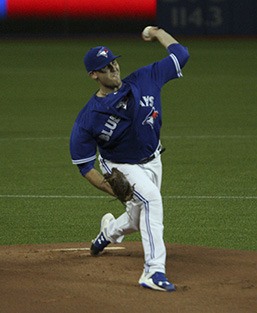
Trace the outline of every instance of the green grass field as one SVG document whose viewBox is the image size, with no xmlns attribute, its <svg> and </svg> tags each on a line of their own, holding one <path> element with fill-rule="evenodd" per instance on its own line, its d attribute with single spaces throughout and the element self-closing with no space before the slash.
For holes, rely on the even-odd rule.
<svg viewBox="0 0 257 313">
<path fill-rule="evenodd" d="M 122 54 L 120 61 L 123 77 L 135 69 L 165 56 L 165 50 L 157 43 L 145 43 L 138 38 L 113 39 L 106 37 L 97 39 L 63 40 L 0 41 L 0 95 L 1 109 L 0 138 L 1 152 L 0 159 L 1 177 L 0 200 L 0 245 L 18 244 L 89 241 L 98 233 L 101 216 L 110 210 L 116 217 L 124 211 L 119 203 L 91 186 L 81 177 L 76 167 L 71 164 L 69 153 L 69 135 L 76 115 L 98 86 L 86 76 L 82 59 L 88 48 L 101 44 L 111 47 L 114 52 Z M 164 171 L 162 192 L 164 201 L 165 229 L 165 242 L 249 250 L 257 250 L 257 90 L 256 86 L 257 42 L 253 40 L 201 40 L 178 39 L 189 48 L 191 57 L 183 72 L 185 78 L 168 83 L 163 90 L 163 102 L 164 120 L 161 139 L 166 149 L 163 158 Z M 125 240 L 140 240 L 140 234 L 133 234 Z"/>
</svg>

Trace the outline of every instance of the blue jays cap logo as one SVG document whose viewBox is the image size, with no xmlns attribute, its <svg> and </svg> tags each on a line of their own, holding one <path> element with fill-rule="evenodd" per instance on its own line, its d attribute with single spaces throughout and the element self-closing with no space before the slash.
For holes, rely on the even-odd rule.
<svg viewBox="0 0 257 313">
<path fill-rule="evenodd" d="M 119 55 L 117 56 L 113 54 L 111 50 L 104 46 L 99 46 L 92 48 L 88 51 L 84 57 L 84 63 L 87 70 L 89 72 L 93 71 L 98 70 L 106 66 L 115 59 L 121 56 Z"/>
<path fill-rule="evenodd" d="M 108 54 L 109 50 L 105 47 L 103 47 L 98 51 L 97 56 L 97 57 L 102 56 L 106 58 L 108 58 Z"/>
</svg>

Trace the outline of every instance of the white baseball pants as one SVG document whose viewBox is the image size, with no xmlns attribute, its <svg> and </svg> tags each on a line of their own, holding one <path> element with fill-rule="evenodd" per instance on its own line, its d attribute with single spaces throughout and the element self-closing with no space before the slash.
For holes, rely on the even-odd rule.
<svg viewBox="0 0 257 313">
<path fill-rule="evenodd" d="M 159 155 L 151 161 L 145 164 L 134 165 L 128 164 L 117 164 L 103 159 L 99 156 L 100 166 L 103 173 L 109 172 L 114 166 L 124 173 L 131 184 L 134 185 L 135 189 L 133 200 L 126 203 L 126 212 L 110 223 L 107 231 L 108 239 L 113 243 L 120 243 L 126 235 L 140 230 L 143 245 L 145 261 L 144 267 L 145 273 L 153 273 L 157 271 L 165 273 L 166 254 L 166 250 L 163 238 L 163 207 L 161 194 L 160 192 L 162 176 L 162 169 L 161 156 Z"/>
</svg>

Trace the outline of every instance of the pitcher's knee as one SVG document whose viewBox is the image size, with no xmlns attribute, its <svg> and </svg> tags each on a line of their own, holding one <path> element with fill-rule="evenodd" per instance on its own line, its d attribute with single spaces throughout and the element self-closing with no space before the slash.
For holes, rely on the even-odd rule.
<svg viewBox="0 0 257 313">
<path fill-rule="evenodd" d="M 154 202 L 162 202 L 162 198 L 159 190 L 156 186 L 156 188 L 152 188 L 146 189 L 141 192 L 135 192 L 136 196 L 140 201 L 145 202 L 151 203 Z"/>
</svg>

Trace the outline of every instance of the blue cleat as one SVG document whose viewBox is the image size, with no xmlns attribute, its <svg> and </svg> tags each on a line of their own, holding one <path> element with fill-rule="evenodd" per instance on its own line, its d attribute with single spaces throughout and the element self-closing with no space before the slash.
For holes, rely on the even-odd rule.
<svg viewBox="0 0 257 313">
<path fill-rule="evenodd" d="M 155 274 L 150 273 L 146 274 L 143 271 L 143 273 L 139 280 L 139 283 L 142 287 L 151 289 L 155 290 L 173 292 L 171 291 L 176 291 L 176 289 L 175 285 L 169 282 L 164 273 L 158 272 L 153 273 Z"/>
<path fill-rule="evenodd" d="M 107 233 L 107 227 L 110 222 L 114 219 L 114 216 L 110 213 L 106 213 L 102 218 L 101 223 L 100 232 L 97 236 L 92 242 L 91 249 L 90 247 L 90 252 L 92 256 L 96 256 L 100 254 L 99 253 L 103 251 L 105 247 L 109 245 L 111 242 L 112 241 L 108 240 Z"/>
</svg>

